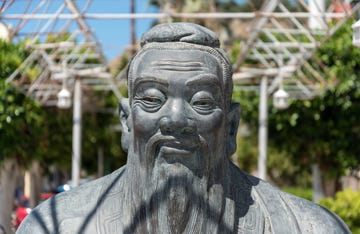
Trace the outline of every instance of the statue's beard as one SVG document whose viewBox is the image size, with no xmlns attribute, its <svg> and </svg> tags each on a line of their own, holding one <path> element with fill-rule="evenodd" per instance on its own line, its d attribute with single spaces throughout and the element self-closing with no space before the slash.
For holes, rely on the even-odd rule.
<svg viewBox="0 0 360 234">
<path fill-rule="evenodd" d="M 217 229 L 215 225 L 220 220 L 222 215 L 224 202 L 223 189 L 221 184 L 213 184 L 214 180 L 211 179 L 208 160 L 211 156 L 206 143 L 199 137 L 199 145 L 188 145 L 184 148 L 196 148 L 193 154 L 185 156 L 187 158 L 183 160 L 175 155 L 175 161 L 165 159 L 161 147 L 174 140 L 172 137 L 156 135 L 149 140 L 145 151 L 146 169 L 139 172 L 141 182 L 137 186 L 138 194 L 141 194 L 139 198 L 145 206 L 145 221 L 141 230 L 150 233 L 201 233 L 212 232 Z M 210 213 L 212 217 L 208 217 Z"/>
<path fill-rule="evenodd" d="M 150 233 L 160 233 L 160 229 L 162 233 L 187 233 L 186 229 L 191 230 L 195 229 L 194 225 L 201 225 L 199 217 L 203 211 L 201 205 L 206 201 L 208 196 L 206 190 L 207 180 L 203 178 L 201 179 L 195 176 L 191 171 L 184 168 L 182 172 L 178 172 L 175 176 L 170 173 L 172 172 L 163 168 L 156 168 L 149 178 L 148 185 L 144 192 L 144 199 L 148 205 L 147 210 L 147 228 Z"/>
</svg>

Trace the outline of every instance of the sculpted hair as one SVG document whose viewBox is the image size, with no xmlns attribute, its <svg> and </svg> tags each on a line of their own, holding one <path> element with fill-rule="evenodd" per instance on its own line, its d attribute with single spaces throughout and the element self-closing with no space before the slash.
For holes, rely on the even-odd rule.
<svg viewBox="0 0 360 234">
<path fill-rule="evenodd" d="M 233 85 L 232 80 L 232 68 L 230 62 L 227 57 L 225 52 L 220 47 L 219 41 L 215 33 L 208 29 L 199 25 L 191 23 L 180 22 L 178 23 L 170 23 L 157 25 L 141 36 L 141 48 L 135 56 L 130 60 L 127 73 L 129 90 L 129 95 L 130 103 L 132 102 L 133 82 L 134 77 L 133 76 L 133 62 L 145 52 L 149 50 L 179 49 L 190 50 L 198 50 L 207 52 L 217 58 L 222 67 L 224 89 L 226 100 L 226 106 L 228 107 L 231 102 L 231 97 Z"/>
</svg>

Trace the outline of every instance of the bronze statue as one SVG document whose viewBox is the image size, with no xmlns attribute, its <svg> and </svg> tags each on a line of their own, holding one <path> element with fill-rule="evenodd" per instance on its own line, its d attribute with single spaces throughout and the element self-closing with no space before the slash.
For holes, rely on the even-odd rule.
<svg viewBox="0 0 360 234">
<path fill-rule="evenodd" d="M 269 184 L 242 171 L 229 160 L 229 156 L 236 151 L 236 135 L 239 119 L 239 104 L 231 102 L 232 86 L 232 73 L 231 66 L 214 33 L 204 27 L 189 23 L 171 23 L 156 26 L 142 36 L 141 43 L 142 47 L 129 64 L 128 73 L 129 98 L 121 100 L 122 147 L 128 151 L 128 160 L 126 165 L 109 175 L 66 192 L 59 194 L 36 208 L 20 227 L 17 233 L 287 233 L 350 233 L 347 227 L 336 215 L 321 207 L 308 201 L 280 191 Z"/>
</svg>

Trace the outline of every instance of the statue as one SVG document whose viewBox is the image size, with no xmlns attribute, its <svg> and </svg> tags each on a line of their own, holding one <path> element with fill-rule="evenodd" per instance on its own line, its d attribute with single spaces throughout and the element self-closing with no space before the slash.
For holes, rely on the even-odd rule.
<svg viewBox="0 0 360 234">
<path fill-rule="evenodd" d="M 128 72 L 129 98 L 120 101 L 120 119 L 123 130 L 121 142 L 124 149 L 128 151 L 128 160 L 126 165 L 109 175 L 58 195 L 38 206 L 20 226 L 18 233 L 350 233 L 345 224 L 336 215 L 313 203 L 278 190 L 266 182 L 245 173 L 235 166 L 228 158 L 236 150 L 236 134 L 239 118 L 239 104 L 231 102 L 232 86 L 232 73 L 231 66 L 224 52 L 219 47 L 219 41 L 213 32 L 201 26 L 189 23 L 170 23 L 156 26 L 142 36 L 140 50 L 129 63 Z"/>
</svg>

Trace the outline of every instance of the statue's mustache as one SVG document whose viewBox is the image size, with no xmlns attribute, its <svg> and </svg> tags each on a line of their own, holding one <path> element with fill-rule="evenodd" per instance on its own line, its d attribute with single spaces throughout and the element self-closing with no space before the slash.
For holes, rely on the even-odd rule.
<svg viewBox="0 0 360 234">
<path fill-rule="evenodd" d="M 147 175 L 152 174 L 155 163 L 157 160 L 159 155 L 161 155 L 160 150 L 164 147 L 169 147 L 178 150 L 188 151 L 189 154 L 185 154 L 186 156 L 182 157 L 176 154 L 172 157 L 165 159 L 168 163 L 175 162 L 180 163 L 191 170 L 199 177 L 203 177 L 203 169 L 204 165 L 208 165 L 208 157 L 204 156 L 210 154 L 209 150 L 209 146 L 205 138 L 200 135 L 194 135 L 190 136 L 178 138 L 176 136 L 168 135 L 162 135 L 161 132 L 158 132 L 151 137 L 150 137 L 146 145 L 145 152 L 145 158 L 144 165 L 146 165 Z"/>
<path fill-rule="evenodd" d="M 185 138 L 179 138 L 175 136 L 171 135 L 163 135 L 159 132 L 158 132 L 149 139 L 146 146 L 146 150 L 147 154 L 150 153 L 156 153 L 163 146 L 174 147 L 172 148 L 182 149 L 190 151 L 194 151 L 200 148 L 203 148 L 206 144 L 204 138 L 198 135 L 189 136 Z"/>
</svg>

